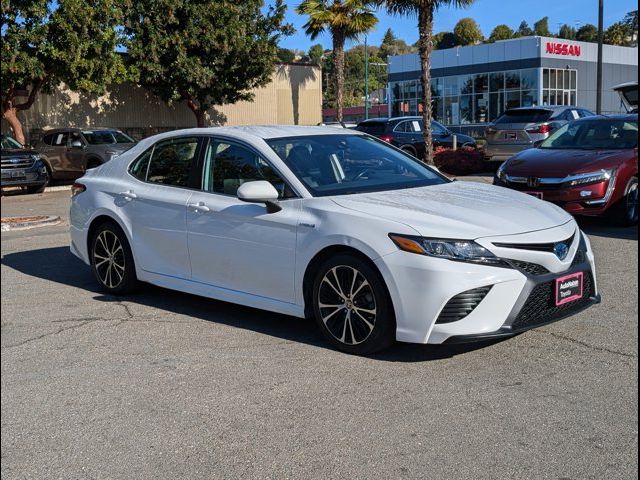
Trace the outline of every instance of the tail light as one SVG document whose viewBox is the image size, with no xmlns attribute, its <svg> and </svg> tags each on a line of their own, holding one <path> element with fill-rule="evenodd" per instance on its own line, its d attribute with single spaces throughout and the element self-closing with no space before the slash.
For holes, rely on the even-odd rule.
<svg viewBox="0 0 640 480">
<path fill-rule="evenodd" d="M 494 127 L 492 126 L 487 126 L 485 129 L 485 134 L 488 135 L 492 135 L 496 133 L 497 131 L 498 130 Z"/>
<path fill-rule="evenodd" d="M 71 196 L 74 197 L 79 194 L 85 191 L 86 191 L 86 186 L 83 184 L 76 182 L 72 185 L 71 190 Z"/>
<path fill-rule="evenodd" d="M 381 140 L 386 142 L 390 144 L 393 139 L 393 137 L 388 135 L 384 135 L 379 137 Z"/>
<path fill-rule="evenodd" d="M 545 134 L 551 132 L 552 128 L 550 125 L 546 124 L 541 124 L 543 125 L 539 125 L 532 128 L 526 129 L 527 134 L 528 133 L 539 134 Z"/>
</svg>

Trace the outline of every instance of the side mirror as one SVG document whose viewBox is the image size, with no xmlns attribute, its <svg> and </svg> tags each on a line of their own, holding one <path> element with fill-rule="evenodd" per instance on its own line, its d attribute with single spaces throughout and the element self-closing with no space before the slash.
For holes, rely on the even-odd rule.
<svg viewBox="0 0 640 480">
<path fill-rule="evenodd" d="M 83 145 L 81 141 L 79 140 L 73 140 L 70 145 L 72 147 L 70 148 L 78 149 L 82 149 L 83 147 Z"/>
<path fill-rule="evenodd" d="M 250 203 L 262 203 L 266 204 L 268 214 L 269 213 L 275 213 L 283 209 L 277 202 L 279 195 L 275 187 L 267 181 L 262 180 L 243 183 L 237 190 L 237 196 L 239 200 Z"/>
</svg>

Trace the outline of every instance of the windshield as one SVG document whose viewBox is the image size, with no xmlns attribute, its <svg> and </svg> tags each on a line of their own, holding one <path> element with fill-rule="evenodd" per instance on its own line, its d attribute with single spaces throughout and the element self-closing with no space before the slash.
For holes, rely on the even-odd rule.
<svg viewBox="0 0 640 480">
<path fill-rule="evenodd" d="M 265 140 L 314 196 L 325 196 L 402 189 L 442 184 L 449 182 L 446 178 L 426 166 L 419 161 L 374 138 L 361 135 L 318 135 Z"/>
<path fill-rule="evenodd" d="M 4 149 L 22 149 L 23 147 L 21 144 L 11 137 L 9 136 L 2 136 L 1 143 L 1 148 Z"/>
<path fill-rule="evenodd" d="M 517 110 L 508 110 L 494 122 L 497 124 L 522 123 L 540 123 L 545 122 L 550 119 L 553 112 L 549 110 L 539 109 L 521 109 Z"/>
<path fill-rule="evenodd" d="M 599 119 L 595 120 L 573 122 L 563 126 L 559 129 L 539 146 L 544 149 L 583 149 L 587 150 L 614 149 L 631 149 L 637 147 L 638 141 L 638 125 L 637 121 L 610 119 Z"/>
<path fill-rule="evenodd" d="M 83 134 L 89 144 L 104 144 L 127 143 L 135 143 L 135 140 L 122 132 L 115 130 L 101 130 L 97 131 L 82 131 Z"/>
</svg>

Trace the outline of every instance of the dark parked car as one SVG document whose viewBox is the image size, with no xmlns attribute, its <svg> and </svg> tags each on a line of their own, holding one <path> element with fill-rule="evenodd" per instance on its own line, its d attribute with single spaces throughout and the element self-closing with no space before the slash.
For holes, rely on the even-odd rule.
<svg viewBox="0 0 640 480">
<path fill-rule="evenodd" d="M 632 225 L 638 223 L 638 115 L 626 114 L 625 115 L 595 116 L 575 121 L 562 127 L 537 147 L 520 152 L 502 165 L 496 174 L 494 184 L 522 191 L 557 204 L 572 214 L 595 216 L 609 214 L 621 225 Z"/>
<path fill-rule="evenodd" d="M 49 182 L 49 176 L 45 165 L 37 151 L 24 148 L 21 144 L 11 137 L 6 135 L 2 135 L 1 140 L 1 187 L 11 187 L 16 186 L 25 188 L 30 193 L 38 193 L 43 191 Z"/>
<path fill-rule="evenodd" d="M 525 107 L 509 109 L 491 124 L 485 128 L 486 143 L 485 148 L 485 159 L 489 161 L 504 161 L 520 151 L 532 147 L 535 143 L 548 138 L 552 132 L 571 121 L 594 115 L 591 111 L 576 106 L 545 106 L 543 107 Z"/>
<path fill-rule="evenodd" d="M 46 131 L 41 141 L 36 143 L 35 148 L 43 157 L 48 166 L 51 177 L 56 179 L 60 178 L 73 179 L 82 176 L 86 170 L 97 167 L 134 146 L 138 142 L 118 129 L 106 128 L 85 129 L 71 128 L 62 128 Z"/>
<path fill-rule="evenodd" d="M 379 118 L 366 120 L 358 124 L 356 129 L 384 140 L 414 156 L 420 158 L 424 155 L 425 149 L 423 134 L 423 122 L 422 117 L 398 117 L 396 118 Z M 441 146 L 451 148 L 453 143 L 454 134 L 437 121 L 432 121 L 432 127 L 433 143 L 434 147 Z M 476 146 L 476 140 L 468 135 L 456 134 L 458 146 Z"/>
</svg>

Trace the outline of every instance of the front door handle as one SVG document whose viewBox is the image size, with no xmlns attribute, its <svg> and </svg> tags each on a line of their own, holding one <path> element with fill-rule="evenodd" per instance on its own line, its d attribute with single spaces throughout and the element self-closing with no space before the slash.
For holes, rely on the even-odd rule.
<svg viewBox="0 0 640 480">
<path fill-rule="evenodd" d="M 120 192 L 119 195 L 129 200 L 132 200 L 137 198 L 137 196 L 132 190 L 128 190 L 130 191 Z"/>
<path fill-rule="evenodd" d="M 189 208 L 197 213 L 201 212 L 205 213 L 210 211 L 210 208 L 205 205 L 204 202 L 199 202 L 197 203 L 192 203 L 188 204 Z"/>
</svg>

